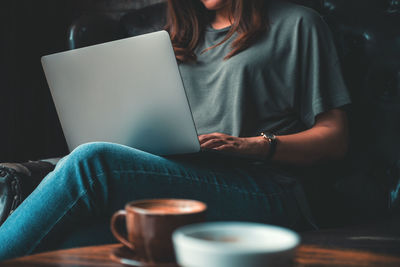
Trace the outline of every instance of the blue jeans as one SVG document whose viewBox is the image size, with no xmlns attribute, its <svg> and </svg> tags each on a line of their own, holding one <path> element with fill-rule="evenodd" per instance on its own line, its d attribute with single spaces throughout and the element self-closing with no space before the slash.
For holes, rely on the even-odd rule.
<svg viewBox="0 0 400 267">
<path fill-rule="evenodd" d="M 280 225 L 296 229 L 303 225 L 308 212 L 302 189 L 298 182 L 286 172 L 267 165 L 257 165 L 237 160 L 210 156 L 160 157 L 128 147 L 109 143 L 91 143 L 80 146 L 58 163 L 54 171 L 47 176 L 37 188 L 15 211 L 0 228 L 0 261 L 32 253 L 51 239 L 56 240 L 67 238 L 84 223 L 110 217 L 116 210 L 123 209 L 127 202 L 138 199 L 161 198 L 184 198 L 201 200 L 208 204 L 208 220 L 232 220 L 261 222 Z"/>
</svg>

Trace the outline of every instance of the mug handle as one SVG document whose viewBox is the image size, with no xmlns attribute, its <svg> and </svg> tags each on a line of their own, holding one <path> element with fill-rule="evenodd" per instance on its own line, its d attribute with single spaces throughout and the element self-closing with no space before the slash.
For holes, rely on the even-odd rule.
<svg viewBox="0 0 400 267">
<path fill-rule="evenodd" d="M 120 210 L 113 215 L 111 219 L 111 230 L 115 238 L 130 249 L 133 250 L 135 250 L 135 248 L 133 244 L 132 244 L 123 237 L 118 231 L 116 226 L 119 221 L 123 218 L 126 218 L 126 214 L 127 214 L 125 210 Z"/>
</svg>

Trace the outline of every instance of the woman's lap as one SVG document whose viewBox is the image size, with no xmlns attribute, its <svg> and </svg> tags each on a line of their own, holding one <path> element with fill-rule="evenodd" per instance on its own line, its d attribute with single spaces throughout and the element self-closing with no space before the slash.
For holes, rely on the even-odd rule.
<svg viewBox="0 0 400 267">
<path fill-rule="evenodd" d="M 126 203 L 135 199 L 152 198 L 185 198 L 196 199 L 206 202 L 209 208 L 208 220 L 243 220 L 277 224 L 294 228 L 303 221 L 302 209 L 297 197 L 302 194 L 301 188 L 295 179 L 273 169 L 235 161 L 193 156 L 164 158 L 123 146 L 104 143 L 94 143 L 81 146 L 59 162 L 55 170 L 45 178 L 41 184 L 0 228 L 0 260 L 6 258 L 30 253 L 51 239 L 62 238 L 61 234 L 67 235 L 83 222 L 99 218 L 109 217 L 115 211 L 123 208 Z"/>
</svg>

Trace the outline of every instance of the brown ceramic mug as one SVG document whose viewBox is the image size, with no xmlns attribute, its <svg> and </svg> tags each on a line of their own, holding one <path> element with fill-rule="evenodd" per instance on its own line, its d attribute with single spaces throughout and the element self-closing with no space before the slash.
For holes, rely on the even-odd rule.
<svg viewBox="0 0 400 267">
<path fill-rule="evenodd" d="M 162 263 L 175 261 L 175 257 L 172 240 L 172 232 L 179 227 L 186 225 L 205 221 L 205 212 L 207 208 L 206 204 L 195 200 L 173 199 L 153 199 L 151 200 L 144 200 L 134 201 L 126 204 L 125 209 L 119 211 L 114 214 L 111 220 L 111 229 L 113 234 L 119 241 L 130 249 L 136 254 L 138 258 L 150 262 L 158 262 Z M 126 219 L 127 239 L 119 232 L 117 225 L 121 219 Z"/>
</svg>

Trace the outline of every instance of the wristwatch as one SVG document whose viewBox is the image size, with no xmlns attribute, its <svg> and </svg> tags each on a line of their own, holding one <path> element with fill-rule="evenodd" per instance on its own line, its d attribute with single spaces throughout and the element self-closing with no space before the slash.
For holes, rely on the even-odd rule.
<svg viewBox="0 0 400 267">
<path fill-rule="evenodd" d="M 269 144 L 269 150 L 267 155 L 266 158 L 268 160 L 272 159 L 276 151 L 277 141 L 277 139 L 275 135 L 271 133 L 267 132 L 263 133 L 261 133 L 261 136 L 267 140 Z"/>
</svg>

